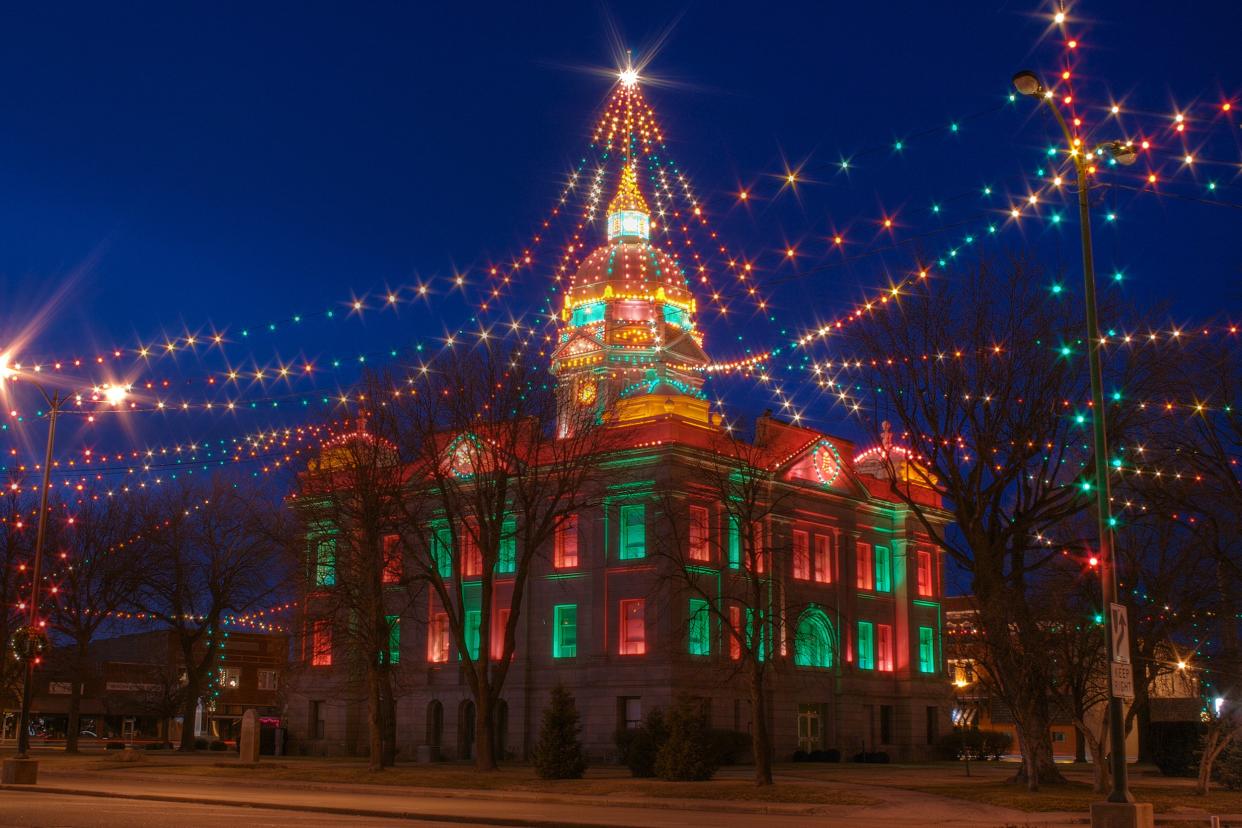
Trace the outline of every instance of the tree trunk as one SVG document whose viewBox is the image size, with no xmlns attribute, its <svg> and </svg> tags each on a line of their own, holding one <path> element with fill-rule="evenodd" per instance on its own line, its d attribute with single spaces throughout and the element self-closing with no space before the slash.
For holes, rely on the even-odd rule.
<svg viewBox="0 0 1242 828">
<path fill-rule="evenodd" d="M 68 723 L 65 749 L 65 753 L 79 753 L 80 713 L 82 690 L 82 682 L 75 677 L 71 689 L 68 711 Z"/>
<path fill-rule="evenodd" d="M 383 733 L 383 740 L 382 765 L 387 768 L 395 765 L 397 748 L 396 739 L 396 703 L 393 691 L 392 678 L 389 671 L 385 670 L 382 675 L 381 686 L 381 693 Z"/>
<path fill-rule="evenodd" d="M 383 767 L 383 736 L 380 685 L 379 669 L 378 665 L 368 664 L 367 668 L 368 716 L 368 769 L 372 771 L 380 771 Z"/>
<path fill-rule="evenodd" d="M 475 769 L 483 771 L 493 771 L 498 769 L 495 753 L 495 746 L 493 716 L 493 702 L 491 696 L 490 689 L 485 687 L 480 682 L 480 690 L 477 694 L 475 712 Z"/>
<path fill-rule="evenodd" d="M 771 750 L 767 718 L 766 694 L 763 679 L 763 664 L 754 659 L 751 667 L 750 698 L 752 726 L 752 752 L 754 763 L 754 781 L 757 786 L 772 785 Z"/>
<path fill-rule="evenodd" d="M 1018 725 L 1019 736 L 1023 754 L 1023 762 L 1018 772 L 1012 781 L 1025 784 L 1030 792 L 1037 792 L 1041 784 L 1060 784 L 1066 781 L 1054 764 L 1049 721 L 1047 716 L 1042 714 L 1033 714 Z"/>
<path fill-rule="evenodd" d="M 1085 712 L 1079 712 L 1075 718 L 1075 763 L 1086 763 L 1087 759 L 1087 742 L 1089 737 L 1084 724 L 1085 716 Z M 1094 748 L 1092 752 L 1094 756 Z"/>
<path fill-rule="evenodd" d="M 1195 791 L 1196 795 L 1207 795 L 1210 790 L 1212 770 L 1214 762 L 1229 744 L 1231 737 L 1221 735 L 1219 722 L 1215 722 L 1209 729 L 1202 752 Z"/>
<path fill-rule="evenodd" d="M 181 711 L 183 722 L 180 743 L 180 749 L 184 752 L 191 752 L 195 750 L 195 730 L 194 723 L 196 710 L 199 699 L 199 690 L 197 676 L 192 675 L 193 671 L 187 667 L 187 683 L 184 691 L 185 695 L 181 703 Z"/>
</svg>

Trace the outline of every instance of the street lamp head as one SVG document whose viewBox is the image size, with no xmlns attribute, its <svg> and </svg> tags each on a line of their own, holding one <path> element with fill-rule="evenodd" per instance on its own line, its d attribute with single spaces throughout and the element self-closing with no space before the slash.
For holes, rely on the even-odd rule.
<svg viewBox="0 0 1242 828">
<path fill-rule="evenodd" d="M 1014 75 L 1012 81 L 1014 86 L 1018 92 L 1024 96 L 1031 97 L 1040 97 L 1044 92 L 1044 86 L 1035 73 L 1029 70 L 1022 70 Z"/>
<path fill-rule="evenodd" d="M 1120 165 L 1127 166 L 1134 164 L 1137 159 L 1137 150 L 1133 144 L 1119 141 L 1110 141 L 1100 145 L 1099 149 L 1107 154 Z"/>
<path fill-rule="evenodd" d="M 106 401 L 113 406 L 117 406 L 124 402 L 128 393 L 126 386 L 116 385 L 109 385 L 104 389 L 103 394 Z"/>
</svg>

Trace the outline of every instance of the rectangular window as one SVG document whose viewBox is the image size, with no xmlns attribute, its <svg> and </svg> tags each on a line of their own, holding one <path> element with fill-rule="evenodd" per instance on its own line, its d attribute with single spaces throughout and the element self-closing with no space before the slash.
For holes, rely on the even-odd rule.
<svg viewBox="0 0 1242 828">
<path fill-rule="evenodd" d="M 919 550 L 917 554 L 916 565 L 917 592 L 920 597 L 934 597 L 934 580 L 932 563 L 933 559 L 931 551 Z"/>
<path fill-rule="evenodd" d="M 264 691 L 273 691 L 277 690 L 278 679 L 276 670 L 260 669 L 258 672 L 258 680 L 257 689 Z"/>
<path fill-rule="evenodd" d="M 638 729 L 642 724 L 642 710 L 641 697 L 622 697 L 620 706 L 623 718 L 622 724 L 626 730 Z"/>
<path fill-rule="evenodd" d="M 479 657 L 479 652 L 481 628 L 481 610 L 466 610 L 464 618 L 464 635 L 469 657 L 476 661 Z"/>
<path fill-rule="evenodd" d="M 566 517 L 558 527 L 555 535 L 554 564 L 555 568 L 573 568 L 579 566 L 578 516 L 574 514 Z"/>
<path fill-rule="evenodd" d="M 876 591 L 883 592 L 892 592 L 892 570 L 890 548 L 875 545 L 874 550 L 875 577 L 874 581 Z"/>
<path fill-rule="evenodd" d="M 429 549 L 434 567 L 441 578 L 452 578 L 452 538 L 450 530 L 442 526 L 432 529 L 429 541 Z"/>
<path fill-rule="evenodd" d="M 309 729 L 313 739 L 321 739 L 325 738 L 326 725 L 325 720 L 325 702 L 321 700 L 313 700 L 309 702 Z"/>
<path fill-rule="evenodd" d="M 388 661 L 389 664 L 398 664 L 400 660 L 400 617 L 397 615 L 388 615 L 385 617 L 388 628 L 388 639 L 387 643 Z"/>
<path fill-rule="evenodd" d="M 858 589 L 870 590 L 874 587 L 873 575 L 874 571 L 872 549 L 870 545 L 859 542 L 856 545 L 856 585 Z"/>
<path fill-rule="evenodd" d="M 729 608 L 729 624 L 733 634 L 729 635 L 729 651 L 730 659 L 735 660 L 739 660 L 741 656 L 741 635 L 743 635 L 743 631 L 741 619 L 741 607 L 732 604 Z"/>
<path fill-rule="evenodd" d="M 893 629 L 891 625 L 876 625 L 876 666 L 879 671 L 892 672 L 894 668 L 893 647 Z"/>
<path fill-rule="evenodd" d="M 690 655 L 710 655 L 711 649 L 710 622 L 708 603 L 700 599 L 690 599 L 688 620 L 689 638 L 688 642 Z"/>
<path fill-rule="evenodd" d="M 808 533 L 800 530 L 795 530 L 792 535 L 793 555 L 793 575 L 795 579 L 807 580 L 811 579 L 811 565 Z"/>
<path fill-rule="evenodd" d="M 556 605 L 554 609 L 553 658 L 563 658 L 576 657 L 577 651 L 577 605 Z"/>
<path fill-rule="evenodd" d="M 330 622 L 326 620 L 318 620 L 313 623 L 312 630 L 312 666 L 330 666 L 332 662 L 332 630 Z"/>
<path fill-rule="evenodd" d="M 447 613 L 440 612 L 432 615 L 428 627 L 428 661 L 435 663 L 447 663 L 449 659 L 449 651 L 450 639 Z"/>
<path fill-rule="evenodd" d="M 814 541 L 814 549 L 812 561 L 812 577 L 816 582 L 827 583 L 832 582 L 832 562 L 830 548 L 830 537 L 822 535 L 816 535 Z"/>
<path fill-rule="evenodd" d="M 502 524 L 496 572 L 500 574 L 511 574 L 516 572 L 516 521 L 507 518 Z"/>
<path fill-rule="evenodd" d="M 403 574 L 402 555 L 399 536 L 395 534 L 383 536 L 382 543 L 383 566 L 382 581 L 386 584 L 393 584 L 400 583 Z"/>
<path fill-rule="evenodd" d="M 619 558 L 624 559 L 633 559 L 645 557 L 645 504 L 628 504 L 620 507 L 620 535 Z"/>
<path fill-rule="evenodd" d="M 240 684 L 240 669 L 236 667 L 223 667 L 219 669 L 219 681 L 222 688 L 227 689 L 237 689 Z"/>
<path fill-rule="evenodd" d="M 501 661 L 504 657 L 505 636 L 511 612 L 510 608 L 502 608 L 497 611 L 496 621 L 491 632 L 492 645 L 491 648 L 491 656 L 494 661 Z"/>
<path fill-rule="evenodd" d="M 699 506 L 689 506 L 690 523 L 689 530 L 689 545 L 688 556 L 691 560 L 700 561 L 710 561 L 709 513 L 707 508 Z"/>
<path fill-rule="evenodd" d="M 931 627 L 919 627 L 919 671 L 923 673 L 936 673 L 935 632 Z"/>
<path fill-rule="evenodd" d="M 620 626 L 619 655 L 641 655 L 645 653 L 645 599 L 628 599 L 620 601 Z"/>
<path fill-rule="evenodd" d="M 321 537 L 312 541 L 314 553 L 315 587 L 327 587 L 334 586 L 336 581 L 336 539 L 332 537 Z"/>
<path fill-rule="evenodd" d="M 752 525 L 752 547 L 748 553 L 746 565 L 755 572 L 761 574 L 766 571 L 767 550 L 764 541 L 764 529 L 762 521 L 754 521 Z"/>
<path fill-rule="evenodd" d="M 478 577 L 482 576 L 482 553 L 478 541 L 478 534 L 479 530 L 477 525 L 471 521 L 463 523 L 460 534 L 462 578 Z"/>
<path fill-rule="evenodd" d="M 729 515 L 728 520 L 728 539 L 727 552 L 728 566 L 731 568 L 739 568 L 741 559 L 741 535 L 739 523 L 733 515 Z"/>
<path fill-rule="evenodd" d="M 858 669 L 870 670 L 875 669 L 873 623 L 866 621 L 859 621 L 857 626 L 858 634 Z"/>
<path fill-rule="evenodd" d="M 756 612 L 748 607 L 745 611 L 745 639 L 750 652 L 761 662 L 766 661 L 766 653 L 768 646 L 771 642 L 771 632 L 769 620 L 763 617 L 763 613 L 759 613 L 759 623 L 756 625 Z M 757 625 L 759 629 L 758 634 L 756 630 Z"/>
</svg>

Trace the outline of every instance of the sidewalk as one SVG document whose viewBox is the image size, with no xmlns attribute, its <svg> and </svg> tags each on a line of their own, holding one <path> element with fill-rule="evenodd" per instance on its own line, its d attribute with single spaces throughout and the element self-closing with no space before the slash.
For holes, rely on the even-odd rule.
<svg viewBox="0 0 1242 828">
<path fill-rule="evenodd" d="M 800 826 L 927 826 L 946 825 L 991 828 L 1010 826 L 1057 828 L 1088 823 L 1084 814 L 1031 813 L 880 786 L 851 786 L 880 802 L 877 806 L 727 802 L 606 796 L 559 795 L 514 791 L 474 791 L 327 783 L 304 783 L 268 780 L 232 780 L 166 775 L 131 768 L 88 772 L 47 768 L 41 775 L 40 785 L 25 791 L 200 804 L 260 807 L 314 813 L 429 820 L 472 824 L 572 828 L 638 826 L 642 828 L 703 828 L 704 814 L 710 814 L 712 828 L 796 828 Z"/>
</svg>

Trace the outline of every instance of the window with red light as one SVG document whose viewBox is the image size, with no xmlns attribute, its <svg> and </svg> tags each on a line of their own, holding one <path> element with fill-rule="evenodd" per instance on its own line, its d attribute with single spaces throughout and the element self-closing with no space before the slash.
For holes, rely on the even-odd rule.
<svg viewBox="0 0 1242 828">
<path fill-rule="evenodd" d="M 383 536 L 382 543 L 383 564 L 382 581 L 386 584 L 394 584 L 401 582 L 403 570 L 400 538 L 397 534 Z"/>
<path fill-rule="evenodd" d="M 812 558 L 812 578 L 817 582 L 829 584 L 832 580 L 832 563 L 830 547 L 830 537 L 822 535 L 816 535 L 814 539 L 814 548 Z"/>
<path fill-rule="evenodd" d="M 702 561 L 710 560 L 709 512 L 707 508 L 699 506 L 689 506 L 690 523 L 689 530 L 689 544 L 688 555 L 691 560 Z"/>
<path fill-rule="evenodd" d="M 620 625 L 619 654 L 624 655 L 640 655 L 645 653 L 645 599 L 628 599 L 620 601 Z"/>
<path fill-rule="evenodd" d="M 731 605 L 729 608 L 729 624 L 732 631 L 729 637 L 729 655 L 731 660 L 739 660 L 741 656 L 741 640 L 740 636 L 743 635 L 741 606 Z"/>
<path fill-rule="evenodd" d="M 793 544 L 793 577 L 796 579 L 809 580 L 811 576 L 811 565 L 808 533 L 800 530 L 795 530 L 792 535 Z"/>
<path fill-rule="evenodd" d="M 470 523 L 462 526 L 461 536 L 462 556 L 462 577 L 481 577 L 483 568 L 481 551 L 477 539 L 478 527 Z"/>
<path fill-rule="evenodd" d="M 766 560 L 767 556 L 764 544 L 764 528 L 761 521 L 755 521 L 752 525 L 752 537 L 753 547 L 748 551 L 745 562 L 747 567 L 752 569 L 756 573 L 763 574 L 766 570 Z"/>
<path fill-rule="evenodd" d="M 429 621 L 428 630 L 428 661 L 435 663 L 447 663 L 449 659 L 449 633 L 447 613 L 439 612 L 433 614 Z"/>
<path fill-rule="evenodd" d="M 554 567 L 559 568 L 571 568 L 579 566 L 578 539 L 578 519 L 576 514 L 567 516 L 557 529 L 554 541 Z"/>
<path fill-rule="evenodd" d="M 332 662 L 332 633 L 331 622 L 326 620 L 318 620 L 313 623 L 312 630 L 312 666 L 330 666 Z"/>
<path fill-rule="evenodd" d="M 873 548 L 868 544 L 857 542 L 856 547 L 856 585 L 858 589 L 872 590 L 874 586 L 874 567 Z"/>
<path fill-rule="evenodd" d="M 916 561 L 916 575 L 917 591 L 920 596 L 930 597 L 934 595 L 934 580 L 933 559 L 932 552 L 925 550 L 918 550 Z"/>
<path fill-rule="evenodd" d="M 506 608 L 502 608 L 497 611 L 496 622 L 491 630 L 492 648 L 491 656 L 493 660 L 498 661 L 504 657 L 504 646 L 506 631 L 510 616 L 510 609 Z"/>
<path fill-rule="evenodd" d="M 876 625 L 876 670 L 890 672 L 894 670 L 893 649 L 893 630 L 891 625 Z"/>
</svg>

